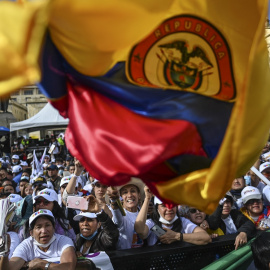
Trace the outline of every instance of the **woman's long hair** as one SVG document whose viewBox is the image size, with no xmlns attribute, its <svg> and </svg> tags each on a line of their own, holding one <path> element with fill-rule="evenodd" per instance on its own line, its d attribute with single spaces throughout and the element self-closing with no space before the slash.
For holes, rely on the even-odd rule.
<svg viewBox="0 0 270 270">
<path fill-rule="evenodd" d="M 52 208 L 52 212 L 55 218 L 59 224 L 64 230 L 66 232 L 68 232 L 69 229 L 68 224 L 70 223 L 66 223 L 65 225 L 65 221 L 67 221 L 64 210 L 65 209 L 61 208 L 57 201 L 53 201 L 54 205 L 53 210 Z"/>
<path fill-rule="evenodd" d="M 158 205 L 157 203 L 154 207 L 153 213 L 150 216 L 151 218 L 154 222 L 156 224 L 162 228 L 162 225 L 160 221 L 159 222 L 160 215 L 158 211 Z M 176 211 L 176 216 L 177 214 L 178 218 L 173 224 L 173 226 L 171 230 L 175 231 L 176 232 L 181 232 L 182 228 L 182 223 L 180 217 L 178 213 L 178 211 Z"/>
<path fill-rule="evenodd" d="M 66 233 L 69 230 L 68 223 L 65 223 L 65 221 L 67 221 L 64 210 L 61 208 L 57 201 L 53 201 L 53 207 L 52 212 L 54 216 L 56 221 L 58 221 L 55 223 L 59 223 L 59 224 L 63 229 Z M 36 211 L 35 206 L 34 204 L 34 212 Z"/>
</svg>

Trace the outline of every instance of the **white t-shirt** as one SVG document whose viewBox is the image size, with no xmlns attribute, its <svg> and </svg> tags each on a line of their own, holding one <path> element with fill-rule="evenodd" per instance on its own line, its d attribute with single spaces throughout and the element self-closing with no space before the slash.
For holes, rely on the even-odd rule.
<svg viewBox="0 0 270 270">
<path fill-rule="evenodd" d="M 15 250 L 12 256 L 13 257 L 17 257 L 21 258 L 25 261 L 28 262 L 36 258 L 44 259 L 45 260 L 49 258 L 60 257 L 65 249 L 71 246 L 74 247 L 74 245 L 72 241 L 69 237 L 63 236 L 64 235 L 55 234 L 56 238 L 52 243 L 49 248 L 46 252 L 42 251 L 38 246 L 34 245 L 33 237 L 29 237 L 19 244 Z"/>
<path fill-rule="evenodd" d="M 226 226 L 226 235 L 228 234 L 232 234 L 237 232 L 237 230 L 235 225 L 230 215 L 227 218 L 223 219 L 224 222 Z"/>
<path fill-rule="evenodd" d="M 182 226 L 181 233 L 185 234 L 192 233 L 197 226 L 197 225 L 193 223 L 189 220 L 183 217 L 180 217 L 182 224 Z M 151 229 L 155 224 L 153 220 L 151 219 L 147 219 L 146 222 L 147 227 L 148 225 L 149 231 L 149 232 L 147 240 L 149 246 L 155 245 L 158 240 L 158 238 L 151 230 Z M 164 226 L 166 225 L 162 224 L 162 228 L 166 228 L 170 229 L 174 226 L 173 225 L 169 226 Z"/>
<path fill-rule="evenodd" d="M 20 243 L 21 242 L 19 238 L 18 233 L 14 232 L 7 232 L 10 236 L 11 240 L 10 251 L 9 256 L 9 260 L 10 260 L 12 256 L 15 249 Z"/>
<path fill-rule="evenodd" d="M 130 212 L 125 209 L 126 215 L 127 216 L 122 216 L 120 210 L 118 209 L 115 210 L 111 209 L 111 211 L 113 215 L 113 222 L 117 225 L 119 232 L 119 239 L 117 245 L 117 249 L 126 249 L 139 247 L 143 246 L 143 241 L 135 231 L 134 229 L 134 225 L 138 214 L 138 210 L 137 212 Z"/>
</svg>

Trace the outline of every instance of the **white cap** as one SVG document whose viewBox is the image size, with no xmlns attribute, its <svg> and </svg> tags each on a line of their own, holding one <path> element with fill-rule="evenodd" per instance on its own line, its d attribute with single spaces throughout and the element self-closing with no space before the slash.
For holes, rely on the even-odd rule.
<svg viewBox="0 0 270 270">
<path fill-rule="evenodd" d="M 19 165 L 15 165 L 14 167 L 13 165 L 12 172 L 13 173 L 18 173 L 22 171 L 22 167 Z"/>
<path fill-rule="evenodd" d="M 65 166 L 63 165 L 57 165 L 58 168 L 65 168 Z"/>
<path fill-rule="evenodd" d="M 62 178 L 60 183 L 60 187 L 65 184 L 69 182 L 71 178 L 71 176 L 66 176 Z"/>
<path fill-rule="evenodd" d="M 89 192 L 90 194 L 93 188 L 92 184 L 88 184 L 84 186 L 83 189 L 84 190 Z"/>
<path fill-rule="evenodd" d="M 23 199 L 20 195 L 16 194 L 10 194 L 8 197 L 10 198 L 10 202 L 15 203 L 21 200 L 23 200 Z"/>
<path fill-rule="evenodd" d="M 92 182 L 91 181 L 91 185 L 93 185 L 93 186 L 100 181 L 96 179 Z"/>
<path fill-rule="evenodd" d="M 18 155 L 14 155 L 13 154 L 12 159 L 18 159 L 19 160 L 20 159 Z"/>
<path fill-rule="evenodd" d="M 25 161 L 20 161 L 20 166 L 28 166 L 28 163 Z"/>
<path fill-rule="evenodd" d="M 261 173 L 266 169 L 270 167 L 270 162 L 265 162 L 261 164 L 259 168 L 259 170 Z"/>
<path fill-rule="evenodd" d="M 58 198 L 57 193 L 52 189 L 46 188 L 42 190 L 33 198 L 33 202 L 34 204 L 36 200 L 40 197 L 42 197 L 48 201 L 57 201 L 58 203 Z"/>
<path fill-rule="evenodd" d="M 53 218 L 54 221 L 55 219 L 51 211 L 46 209 L 40 209 L 40 210 L 34 213 L 30 216 L 29 223 L 29 227 L 33 221 L 37 218 L 41 216 L 49 216 Z"/>
<path fill-rule="evenodd" d="M 97 215 L 95 213 L 87 212 L 83 212 L 81 211 L 78 215 L 74 216 L 73 220 L 76 221 L 80 221 L 82 217 L 93 218 L 97 218 Z"/>
<path fill-rule="evenodd" d="M 160 199 L 155 196 L 154 199 L 154 205 L 159 204 L 163 204 L 163 203 Z"/>
<path fill-rule="evenodd" d="M 241 192 L 241 197 L 244 205 L 245 204 L 250 200 L 253 199 L 262 199 L 262 195 L 260 191 L 255 187 L 252 186 L 248 186 L 244 188 Z"/>
<path fill-rule="evenodd" d="M 23 181 L 28 182 L 30 181 L 30 177 L 29 177 L 25 175 L 21 177 L 19 181 L 19 182 Z"/>
</svg>

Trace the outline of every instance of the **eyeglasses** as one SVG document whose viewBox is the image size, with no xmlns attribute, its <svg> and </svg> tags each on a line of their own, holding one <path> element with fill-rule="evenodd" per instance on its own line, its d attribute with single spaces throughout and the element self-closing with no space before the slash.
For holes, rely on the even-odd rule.
<svg viewBox="0 0 270 270">
<path fill-rule="evenodd" d="M 262 172 L 262 174 L 269 175 L 270 175 L 270 171 L 266 171 Z"/>
<path fill-rule="evenodd" d="M 191 208 L 190 210 L 189 208 L 189 213 L 193 214 L 197 212 L 197 211 L 200 212 L 201 212 L 201 211 L 195 208 Z"/>
<path fill-rule="evenodd" d="M 247 204 L 250 205 L 255 204 L 253 203 L 258 203 L 258 204 L 262 203 L 262 200 L 260 199 L 252 199 L 248 201 Z"/>
<path fill-rule="evenodd" d="M 38 200 L 34 203 L 37 205 L 41 204 L 42 203 L 43 205 L 47 205 L 51 202 L 50 201 L 44 200 Z"/>
</svg>

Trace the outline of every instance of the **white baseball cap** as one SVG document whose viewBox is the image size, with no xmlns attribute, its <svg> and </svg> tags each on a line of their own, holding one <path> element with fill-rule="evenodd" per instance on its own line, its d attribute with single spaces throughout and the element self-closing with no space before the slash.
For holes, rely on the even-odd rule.
<svg viewBox="0 0 270 270">
<path fill-rule="evenodd" d="M 40 197 L 42 197 L 48 201 L 57 201 L 58 203 L 58 197 L 57 193 L 52 189 L 46 188 L 42 190 L 33 198 L 33 202 L 34 204 L 36 200 Z"/>
<path fill-rule="evenodd" d="M 245 204 L 250 200 L 253 199 L 262 199 L 262 195 L 260 191 L 255 187 L 252 186 L 248 186 L 244 188 L 241 192 L 241 197 L 244 205 Z"/>
<path fill-rule="evenodd" d="M 37 218 L 41 216 L 48 216 L 52 217 L 55 222 L 55 219 L 51 211 L 46 209 L 40 209 L 40 210 L 34 213 L 30 216 L 29 222 L 29 226 L 31 226 L 31 223 Z"/>
<path fill-rule="evenodd" d="M 28 163 L 25 161 L 20 161 L 20 166 L 28 166 Z"/>
<path fill-rule="evenodd" d="M 60 187 L 65 184 L 69 182 L 72 176 L 66 176 L 62 178 L 60 183 Z"/>
<path fill-rule="evenodd" d="M 262 172 L 266 169 L 270 167 L 270 162 L 265 162 L 261 164 L 259 168 L 259 171 Z"/>
<path fill-rule="evenodd" d="M 85 212 L 81 211 L 78 215 L 74 216 L 73 220 L 76 221 L 80 221 L 82 217 L 93 218 L 97 218 L 97 215 L 94 213 L 89 212 Z"/>
<path fill-rule="evenodd" d="M 160 199 L 155 196 L 154 199 L 154 205 L 159 204 L 163 204 L 163 203 Z"/>
<path fill-rule="evenodd" d="M 15 165 L 14 167 L 13 165 L 12 172 L 13 173 L 18 173 L 22 171 L 22 167 L 19 165 Z"/>
<path fill-rule="evenodd" d="M 23 199 L 20 195 L 16 194 L 10 194 L 8 197 L 10 198 L 10 202 L 15 203 L 21 200 L 23 200 Z"/>
<path fill-rule="evenodd" d="M 14 155 L 13 154 L 12 159 L 18 159 L 19 161 L 19 158 L 20 160 L 19 155 Z"/>
</svg>

